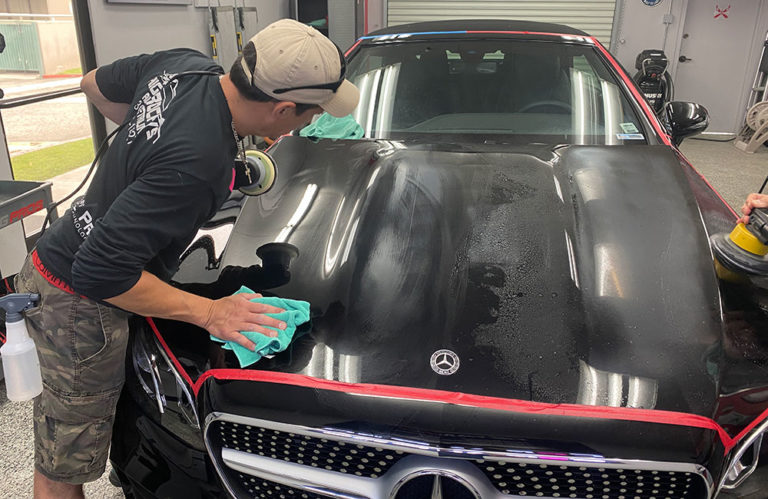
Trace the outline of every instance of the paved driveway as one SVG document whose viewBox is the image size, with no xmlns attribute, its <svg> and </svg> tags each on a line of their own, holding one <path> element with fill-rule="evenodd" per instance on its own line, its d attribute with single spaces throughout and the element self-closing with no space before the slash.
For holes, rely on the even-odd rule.
<svg viewBox="0 0 768 499">
<path fill-rule="evenodd" d="M 11 156 L 32 150 L 68 141 L 89 137 L 91 133 L 85 95 L 81 93 L 48 101 L 2 110 L 1 114 L 3 125 Z M 0 87 L 5 93 L 4 100 L 79 86 L 80 78 L 57 78 L 48 80 L 12 78 L 0 75 Z"/>
</svg>

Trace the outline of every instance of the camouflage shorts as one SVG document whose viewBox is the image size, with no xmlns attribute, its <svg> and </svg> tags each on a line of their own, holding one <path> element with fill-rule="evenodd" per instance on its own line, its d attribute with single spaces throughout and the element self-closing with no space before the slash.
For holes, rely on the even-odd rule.
<svg viewBox="0 0 768 499">
<path fill-rule="evenodd" d="M 124 381 L 125 352 L 128 338 L 127 313 L 61 290 L 49 283 L 33 265 L 29 256 L 15 281 L 18 292 L 40 293 L 40 305 L 26 312 L 27 327 L 37 346 L 44 388 L 42 393 L 34 401 L 35 468 L 49 479 L 74 484 L 83 483 L 97 479 L 104 473 L 110 442 L 116 404 Z"/>
</svg>

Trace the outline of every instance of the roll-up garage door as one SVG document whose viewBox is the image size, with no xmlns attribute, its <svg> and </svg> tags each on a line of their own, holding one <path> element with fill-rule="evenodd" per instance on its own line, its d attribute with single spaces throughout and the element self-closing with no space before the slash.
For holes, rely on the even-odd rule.
<svg viewBox="0 0 768 499">
<path fill-rule="evenodd" d="M 539 0 L 528 1 L 506 0 L 388 0 L 387 9 L 388 25 L 392 26 L 415 22 L 457 19 L 502 19 L 545 22 L 563 24 L 582 30 L 596 37 L 606 46 L 610 43 L 616 0 L 567 0 L 553 1 Z"/>
</svg>

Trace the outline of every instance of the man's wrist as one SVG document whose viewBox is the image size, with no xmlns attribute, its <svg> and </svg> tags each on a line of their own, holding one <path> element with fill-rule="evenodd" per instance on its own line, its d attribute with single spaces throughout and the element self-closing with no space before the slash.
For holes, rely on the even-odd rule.
<svg viewBox="0 0 768 499">
<path fill-rule="evenodd" d="M 214 305 L 214 300 L 196 295 L 188 294 L 194 298 L 186 300 L 188 317 L 180 319 L 186 322 L 188 322 L 197 326 L 205 329 L 212 317 Z"/>
</svg>

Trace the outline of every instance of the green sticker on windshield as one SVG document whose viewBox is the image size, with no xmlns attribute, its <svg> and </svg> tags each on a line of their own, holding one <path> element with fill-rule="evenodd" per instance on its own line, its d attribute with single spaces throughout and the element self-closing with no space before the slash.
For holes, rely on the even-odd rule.
<svg viewBox="0 0 768 499">
<path fill-rule="evenodd" d="M 621 123 L 620 126 L 624 132 L 624 133 L 631 134 L 637 133 L 639 131 L 635 124 L 631 122 L 626 122 L 628 123 Z"/>
</svg>

